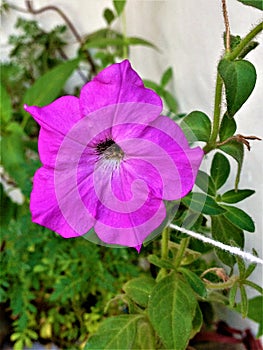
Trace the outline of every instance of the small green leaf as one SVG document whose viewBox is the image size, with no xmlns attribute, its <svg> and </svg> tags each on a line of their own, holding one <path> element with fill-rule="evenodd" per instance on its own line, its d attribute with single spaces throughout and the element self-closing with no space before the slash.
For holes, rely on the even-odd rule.
<svg viewBox="0 0 263 350">
<path fill-rule="evenodd" d="M 148 350 L 156 349 L 156 344 L 154 331 L 151 325 L 147 319 L 140 319 L 137 324 L 136 341 L 135 345 L 133 349 L 143 350 L 150 349 Z"/>
<path fill-rule="evenodd" d="M 173 72 L 171 67 L 169 67 L 164 73 L 161 79 L 161 85 L 163 88 L 169 83 L 172 78 Z"/>
<path fill-rule="evenodd" d="M 207 289 L 206 291 L 205 285 L 199 276 L 198 276 L 190 270 L 185 268 L 180 267 L 178 270 L 178 271 L 182 273 L 187 281 L 191 287 L 197 294 L 203 298 L 206 298 L 207 294 Z"/>
<path fill-rule="evenodd" d="M 85 350 L 92 349 L 92 350 L 97 349 L 132 349 L 132 346 L 135 340 L 137 323 L 142 316 L 140 315 L 122 315 L 118 316 L 112 317 L 106 319 L 101 325 L 98 331 L 95 335 L 91 337 L 85 347 Z"/>
<path fill-rule="evenodd" d="M 246 318 L 248 313 L 248 300 L 246 291 L 244 286 L 241 284 L 239 287 L 240 290 L 241 302 L 240 304 L 241 314 L 243 318 Z"/>
<path fill-rule="evenodd" d="M 235 305 L 235 301 L 238 287 L 238 283 L 234 283 L 234 285 L 230 288 L 229 295 L 229 305 L 232 309 Z"/>
<path fill-rule="evenodd" d="M 158 48 L 152 43 L 144 39 L 137 37 L 130 37 L 126 38 L 126 41 L 127 45 L 139 45 L 146 46 L 156 49 Z"/>
<path fill-rule="evenodd" d="M 226 211 L 223 215 L 232 223 L 239 228 L 250 232 L 254 232 L 255 228 L 254 223 L 250 216 L 242 210 L 238 208 L 231 206 L 222 205 L 222 206 Z"/>
<path fill-rule="evenodd" d="M 226 181 L 229 175 L 230 171 L 230 164 L 228 160 L 224 155 L 220 153 L 216 153 L 212 161 L 210 172 L 216 188 L 218 189 L 222 187 Z"/>
<path fill-rule="evenodd" d="M 185 350 L 186 347 L 191 336 L 192 328 L 192 324 L 195 314 L 197 303 L 195 296 L 189 284 L 185 282 L 179 274 L 173 273 L 162 279 L 158 282 L 153 290 L 151 298 L 149 302 L 148 312 L 151 323 L 167 349 L 180 350 Z"/>
<path fill-rule="evenodd" d="M 120 16 L 124 9 L 126 2 L 126 0 L 113 0 L 113 4 L 116 11 L 118 15 L 119 16 Z"/>
<path fill-rule="evenodd" d="M 11 99 L 9 95 L 6 90 L 2 84 L 0 84 L 0 117 L 1 123 L 6 123 L 11 119 L 12 113 L 12 108 Z"/>
<path fill-rule="evenodd" d="M 193 111 L 184 118 L 182 124 L 181 122 L 181 126 L 188 140 L 194 139 L 193 138 L 193 133 L 196 140 L 208 142 L 211 132 L 211 122 L 209 118 L 205 113 L 198 111 Z"/>
<path fill-rule="evenodd" d="M 261 0 L 237 0 L 240 2 L 244 4 L 245 5 L 251 6 L 256 8 L 260 10 L 263 10 L 263 1 Z"/>
<path fill-rule="evenodd" d="M 233 140 L 224 145 L 219 147 L 219 149 L 233 157 L 237 162 L 238 164 L 238 168 L 235 183 L 235 188 L 237 189 L 240 177 L 240 175 L 242 167 L 244 155 L 244 148 L 243 144 Z"/>
<path fill-rule="evenodd" d="M 216 192 L 215 184 L 214 183 L 211 177 L 203 171 L 199 170 L 196 179 L 195 184 L 202 190 L 210 195 L 215 196 Z"/>
<path fill-rule="evenodd" d="M 235 132 L 237 127 L 234 118 L 229 118 L 225 113 L 224 115 L 221 122 L 219 132 L 220 142 L 224 141 L 230 137 L 234 135 Z"/>
<path fill-rule="evenodd" d="M 153 254 L 152 254 L 147 257 L 149 258 L 147 258 L 150 263 L 158 267 L 163 268 L 170 269 L 174 269 L 174 265 L 169 260 L 161 259 L 157 256 Z"/>
<path fill-rule="evenodd" d="M 200 193 L 192 192 L 183 198 L 182 201 L 184 204 L 192 210 L 196 212 L 203 213 L 209 215 L 219 215 L 225 212 L 225 209 L 218 205 L 213 198 L 202 193 Z"/>
<path fill-rule="evenodd" d="M 225 218 L 224 215 L 220 215 L 216 216 L 212 216 L 211 220 L 212 237 L 216 240 L 221 242 L 225 244 L 232 245 L 233 241 L 237 247 L 243 248 L 244 242 L 244 236 L 243 231 L 234 225 Z M 235 258 L 231 254 L 218 249 L 216 249 L 216 252 L 221 261 L 232 268 L 236 262 Z"/>
<path fill-rule="evenodd" d="M 249 61 L 243 60 L 229 61 L 224 59 L 219 62 L 218 71 L 224 82 L 226 92 L 227 108 L 227 113 L 228 117 L 232 118 L 235 114 L 241 107 L 246 101 L 252 92 L 254 88 L 256 81 L 256 71 L 254 67 Z"/>
<path fill-rule="evenodd" d="M 52 69 L 43 75 L 27 90 L 23 100 L 23 104 L 42 106 L 46 105 L 50 103 L 57 97 L 58 97 L 66 82 L 75 69 L 77 68 L 79 62 L 78 58 L 74 60 L 71 60 L 61 64 Z"/>
<path fill-rule="evenodd" d="M 155 280 L 149 277 L 139 277 L 131 280 L 126 283 L 123 287 L 123 289 L 128 296 L 135 302 L 139 305 L 143 307 L 147 307 L 150 295 L 154 286 L 155 286 Z"/>
<path fill-rule="evenodd" d="M 224 193 L 221 197 L 221 201 L 227 203 L 236 203 L 245 199 L 254 194 L 255 192 L 254 190 L 244 189 L 245 190 L 240 190 L 234 191 L 236 190 L 230 190 Z"/>
<path fill-rule="evenodd" d="M 257 266 L 257 264 L 255 263 L 251 263 L 248 267 L 245 273 L 245 276 L 243 277 L 247 278 L 251 275 Z"/>
<path fill-rule="evenodd" d="M 161 97 L 163 97 L 165 103 L 168 109 L 172 112 L 176 114 L 178 111 L 178 103 L 176 99 L 174 97 L 169 91 L 165 90 L 164 90 L 161 95 Z"/>
<path fill-rule="evenodd" d="M 107 8 L 104 11 L 103 15 L 108 25 L 110 25 L 115 18 L 115 16 L 111 9 Z"/>
<path fill-rule="evenodd" d="M 192 339 L 196 334 L 200 331 L 203 324 L 203 315 L 199 305 L 198 303 L 197 305 L 194 318 L 192 324 L 192 330 L 190 338 Z"/>
</svg>

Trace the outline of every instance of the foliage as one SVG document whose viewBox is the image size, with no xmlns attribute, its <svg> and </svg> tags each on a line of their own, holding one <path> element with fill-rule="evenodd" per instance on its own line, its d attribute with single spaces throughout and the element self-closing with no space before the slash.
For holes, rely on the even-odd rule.
<svg viewBox="0 0 263 350">
<path fill-rule="evenodd" d="M 242 259 L 215 248 L 217 259 L 209 262 L 202 257 L 213 248 L 189 238 L 180 232 L 166 228 L 161 238 L 144 247 L 140 257 L 131 249 L 111 249 L 95 245 L 82 238 L 66 240 L 47 230 L 32 223 L 28 208 L 33 174 L 40 165 L 37 152 L 38 127 L 22 108 L 24 103 L 45 105 L 64 93 L 65 84 L 74 71 L 85 81 L 106 66 L 127 56 L 132 45 L 156 46 L 141 38 L 129 37 L 113 28 L 113 24 L 125 14 L 125 1 L 113 1 L 113 9 L 105 8 L 103 15 L 107 26 L 83 37 L 73 59 L 68 59 L 63 50 L 67 44 L 65 36 L 66 26 L 59 26 L 49 32 L 42 29 L 36 21 L 18 20 L 17 24 L 20 34 L 10 36 L 10 43 L 12 48 L 8 62 L 1 62 L 1 136 L 3 179 L 1 186 L 2 209 L 1 224 L 1 271 L 0 302 L 11 315 L 12 325 L 11 339 L 16 350 L 31 345 L 34 340 L 51 341 L 63 348 L 108 349 L 167 349 L 184 350 L 189 342 L 194 345 L 196 335 L 204 324 L 211 326 L 212 320 L 207 319 L 214 302 L 223 304 L 261 324 L 258 335 L 262 335 L 262 321 L 260 315 L 261 296 L 247 300 L 246 287 L 254 288 L 260 295 L 263 289 L 250 281 L 249 277 L 255 268 L 255 264 L 246 265 Z M 244 248 L 245 231 L 254 232 L 253 218 L 238 207 L 238 203 L 254 194 L 254 190 L 238 188 L 247 140 L 241 135 L 236 135 L 236 114 L 249 97 L 256 83 L 256 69 L 244 56 L 258 45 L 252 40 L 261 30 L 258 25 L 244 38 L 231 35 L 231 46 L 219 61 L 214 116 L 208 116 L 202 111 L 193 111 L 187 115 L 178 114 L 178 102 L 168 88 L 174 74 L 169 67 L 163 74 L 159 83 L 145 79 L 145 85 L 154 90 L 162 97 L 168 116 L 180 123 L 190 143 L 203 142 L 205 151 L 211 159 L 211 167 L 209 173 L 200 170 L 196 180 L 197 190 L 190 193 L 179 204 L 173 223 L 196 231 L 232 246 Z M 231 190 L 222 190 L 232 171 L 230 157 L 238 163 L 236 182 Z M 221 111 L 223 85 L 226 93 L 226 111 Z M 11 193 L 15 190 L 20 191 L 22 202 L 17 203 Z M 5 2 L 2 8 L 4 12 L 13 8 Z M 251 1 L 250 5 L 260 9 L 259 1 Z M 236 299 L 239 290 L 242 300 L 237 304 Z M 235 264 L 238 272 L 233 273 Z"/>
</svg>

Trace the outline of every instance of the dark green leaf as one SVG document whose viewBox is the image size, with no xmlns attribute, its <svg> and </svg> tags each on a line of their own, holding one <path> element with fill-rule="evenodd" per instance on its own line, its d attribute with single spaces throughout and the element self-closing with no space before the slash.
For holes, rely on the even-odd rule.
<svg viewBox="0 0 263 350">
<path fill-rule="evenodd" d="M 245 190 L 240 190 L 234 191 L 236 190 L 230 190 L 224 193 L 221 197 L 221 201 L 227 203 L 236 203 L 243 200 L 248 197 L 254 194 L 255 192 L 254 190 L 244 189 Z"/>
<path fill-rule="evenodd" d="M 161 79 L 161 85 L 163 88 L 169 83 L 172 78 L 173 72 L 171 67 L 169 67 L 164 73 Z"/>
<path fill-rule="evenodd" d="M 69 77 L 78 66 L 79 60 L 75 59 L 61 64 L 52 69 L 43 75 L 28 89 L 24 97 L 23 103 L 31 105 L 43 106 L 48 104 L 52 102 L 60 93 Z"/>
<path fill-rule="evenodd" d="M 214 216 L 210 219 L 212 219 L 212 223 L 211 227 L 212 231 L 212 237 L 216 240 L 231 246 L 233 241 L 237 247 L 243 248 L 244 242 L 244 235 L 242 230 L 238 228 L 226 219 L 223 214 L 218 216 Z M 227 265 L 231 267 L 235 264 L 236 260 L 231 254 L 218 249 L 215 250 L 220 259 Z"/>
<path fill-rule="evenodd" d="M 196 334 L 200 331 L 203 324 L 203 315 L 199 305 L 198 303 L 197 305 L 194 318 L 192 324 L 192 330 L 190 338 L 192 339 Z"/>
<path fill-rule="evenodd" d="M 197 302 L 191 287 L 182 279 L 180 275 L 174 273 L 161 279 L 153 290 L 151 298 L 149 302 L 148 310 L 151 323 L 167 349 L 181 350 L 185 350 L 191 335 L 192 328 L 192 324 L 195 314 Z"/>
<path fill-rule="evenodd" d="M 222 78 L 224 82 L 226 92 L 227 108 L 227 114 L 229 118 L 233 117 L 236 113 L 246 101 L 252 92 L 254 88 L 256 81 L 256 71 L 254 67 L 250 62 L 243 60 L 229 61 L 224 59 L 220 61 L 218 68 L 219 73 Z"/>
<path fill-rule="evenodd" d="M 128 296 L 135 302 L 139 305 L 143 307 L 147 307 L 150 295 L 154 286 L 155 286 L 155 280 L 149 277 L 138 277 L 127 282 L 123 287 L 123 289 Z"/>
<path fill-rule="evenodd" d="M 114 7 L 118 15 L 119 17 L 123 11 L 125 6 L 126 0 L 113 0 Z"/>
<path fill-rule="evenodd" d="M 242 210 L 236 207 L 223 205 L 223 207 L 226 211 L 223 215 L 232 223 L 239 228 L 250 232 L 254 232 L 255 228 L 254 223 L 250 216 Z"/>
<path fill-rule="evenodd" d="M 212 179 L 213 179 L 216 189 L 218 189 L 222 187 L 226 181 L 229 175 L 230 171 L 230 164 L 228 160 L 224 155 L 220 153 L 216 153 L 213 158 L 210 171 Z"/>
<path fill-rule="evenodd" d="M 205 113 L 198 111 L 193 111 L 184 118 L 182 124 L 181 122 L 181 126 L 188 140 L 193 140 L 193 136 L 198 140 L 208 142 L 211 132 L 211 122 L 209 118 Z"/>
<path fill-rule="evenodd" d="M 183 274 L 189 284 L 196 293 L 203 298 L 206 298 L 207 294 L 207 291 L 203 282 L 200 278 L 199 276 L 198 276 L 190 270 L 185 268 L 180 267 L 180 268 L 177 270 Z"/>
<path fill-rule="evenodd" d="M 148 258 L 147 258 L 150 263 L 156 266 L 161 268 L 172 269 L 174 268 L 174 265 L 168 260 L 162 259 L 157 256 L 152 254 L 153 255 L 149 255 Z"/>
<path fill-rule="evenodd" d="M 197 175 L 195 184 L 202 190 L 210 195 L 214 196 L 216 194 L 216 190 L 215 185 L 211 177 L 203 171 L 199 170 Z"/>
<path fill-rule="evenodd" d="M 223 213 L 224 213 L 225 209 L 218 205 L 213 198 L 204 194 L 200 193 L 192 192 L 182 199 L 182 202 L 188 207 L 192 210 L 196 212 L 203 213 L 209 215 L 219 215 Z"/>
<path fill-rule="evenodd" d="M 224 115 L 221 122 L 219 132 L 220 142 L 224 141 L 230 137 L 233 136 L 236 130 L 236 123 L 234 119 L 233 118 L 229 118 L 225 113 Z"/>
<path fill-rule="evenodd" d="M 251 6 L 261 10 L 263 10 L 263 1 L 261 0 L 237 0 L 240 2 L 244 4 L 245 5 Z"/>
<path fill-rule="evenodd" d="M 107 8 L 104 11 L 103 15 L 108 25 L 110 25 L 115 18 L 115 16 L 111 9 Z"/>
<path fill-rule="evenodd" d="M 6 90 L 2 84 L 0 84 L 0 117 L 1 123 L 7 123 L 11 118 L 12 114 L 12 110 L 11 99 L 9 95 Z"/>
<path fill-rule="evenodd" d="M 244 58 L 248 53 L 256 48 L 259 44 L 259 42 L 253 41 L 249 43 L 241 52 L 238 57 L 240 59 Z"/>
<path fill-rule="evenodd" d="M 117 316 L 108 318 L 103 322 L 98 331 L 95 335 L 91 337 L 85 347 L 85 350 L 92 349 L 92 350 L 97 349 L 132 349 L 133 344 L 135 340 L 136 332 L 136 327 L 137 323 L 142 316 L 140 315 L 121 315 Z"/>
</svg>

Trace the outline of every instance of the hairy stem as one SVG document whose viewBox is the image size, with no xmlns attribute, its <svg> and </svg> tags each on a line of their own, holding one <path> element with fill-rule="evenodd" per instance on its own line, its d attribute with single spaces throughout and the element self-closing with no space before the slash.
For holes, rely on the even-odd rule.
<svg viewBox="0 0 263 350">
<path fill-rule="evenodd" d="M 182 259 L 184 256 L 185 250 L 186 250 L 188 246 L 190 241 L 190 237 L 187 237 L 182 239 L 178 250 L 174 260 L 174 264 L 175 268 L 178 268 L 180 266 Z"/>
<path fill-rule="evenodd" d="M 166 260 L 168 258 L 168 254 L 169 250 L 168 247 L 170 235 L 170 229 L 171 228 L 167 227 L 162 231 L 161 248 L 161 258 Z M 167 275 L 167 271 L 165 268 L 161 268 L 159 272 L 157 277 L 157 281 L 161 279 Z"/>
<path fill-rule="evenodd" d="M 235 48 L 232 52 L 225 55 L 225 58 L 229 60 L 233 60 L 239 56 L 239 55 L 250 42 L 251 41 L 263 30 L 263 22 L 260 22 L 257 26 L 252 29 L 241 41 Z"/>
<path fill-rule="evenodd" d="M 222 0 L 222 4 L 223 14 L 225 24 L 226 38 L 226 52 L 230 52 L 230 28 L 227 9 L 226 2 L 226 0 Z"/>
</svg>

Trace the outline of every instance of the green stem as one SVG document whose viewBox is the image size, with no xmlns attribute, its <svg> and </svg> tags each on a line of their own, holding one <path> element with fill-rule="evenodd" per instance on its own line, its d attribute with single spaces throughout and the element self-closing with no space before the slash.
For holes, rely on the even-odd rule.
<svg viewBox="0 0 263 350">
<path fill-rule="evenodd" d="M 212 131 L 209 142 L 208 143 L 204 148 L 205 153 L 207 153 L 215 147 L 218 133 L 219 133 L 220 121 L 221 108 L 222 94 L 223 82 L 219 74 L 217 74 L 216 85 L 215 93 L 214 106 L 213 124 Z"/>
<path fill-rule="evenodd" d="M 254 37 L 260 33 L 263 29 L 263 22 L 261 22 L 255 27 L 243 38 L 239 44 L 231 53 L 227 53 L 225 56 L 225 58 L 229 60 L 233 60 L 239 56 L 239 55 L 249 43 L 250 41 L 254 39 Z"/>
<path fill-rule="evenodd" d="M 221 290 L 231 288 L 237 280 L 237 277 L 233 277 L 235 278 L 230 278 L 228 281 L 220 283 L 212 283 L 210 282 L 205 284 L 207 289 L 214 290 Z"/>
<path fill-rule="evenodd" d="M 127 34 L 126 18 L 125 11 L 123 11 L 122 15 L 121 13 L 122 25 L 122 31 L 125 45 L 123 47 L 123 59 L 128 59 L 128 45 L 126 44 Z"/>
<path fill-rule="evenodd" d="M 178 250 L 174 260 L 174 264 L 175 268 L 178 268 L 180 266 L 182 259 L 184 256 L 185 250 L 186 250 L 188 246 L 190 241 L 190 237 L 187 237 L 182 239 Z"/>
<path fill-rule="evenodd" d="M 170 235 L 170 229 L 171 228 L 167 227 L 162 231 L 161 248 L 161 258 L 163 259 L 167 259 L 169 250 L 168 247 Z M 158 281 L 167 275 L 167 271 L 165 268 L 161 268 L 159 272 L 156 280 Z"/>
</svg>

